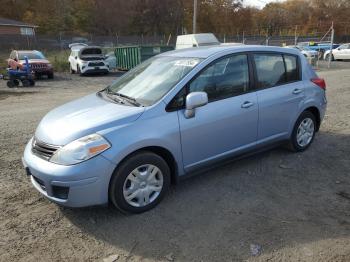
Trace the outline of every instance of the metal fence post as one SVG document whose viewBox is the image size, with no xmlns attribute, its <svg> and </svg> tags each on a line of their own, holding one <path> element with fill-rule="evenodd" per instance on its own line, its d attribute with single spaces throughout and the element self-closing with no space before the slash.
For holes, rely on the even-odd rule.
<svg viewBox="0 0 350 262">
<path fill-rule="evenodd" d="M 331 44 L 329 57 L 328 62 L 328 68 L 330 68 L 332 59 L 332 53 L 334 41 L 334 24 L 332 21 L 331 36 Z"/>
</svg>

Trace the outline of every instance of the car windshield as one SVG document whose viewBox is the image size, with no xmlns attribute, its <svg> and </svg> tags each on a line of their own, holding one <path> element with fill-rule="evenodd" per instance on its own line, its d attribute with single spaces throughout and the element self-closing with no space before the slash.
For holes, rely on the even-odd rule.
<svg viewBox="0 0 350 262">
<path fill-rule="evenodd" d="M 152 105 L 164 96 L 168 92 L 188 73 L 203 59 L 196 58 L 190 58 L 174 57 L 163 56 L 159 57 L 155 57 L 147 60 L 127 73 L 108 88 L 108 92 L 131 98 L 133 99 L 142 105 L 147 106 Z"/>
<path fill-rule="evenodd" d="M 19 60 L 24 60 L 26 56 L 29 59 L 45 59 L 45 56 L 40 52 L 19 52 L 18 54 Z"/>
</svg>

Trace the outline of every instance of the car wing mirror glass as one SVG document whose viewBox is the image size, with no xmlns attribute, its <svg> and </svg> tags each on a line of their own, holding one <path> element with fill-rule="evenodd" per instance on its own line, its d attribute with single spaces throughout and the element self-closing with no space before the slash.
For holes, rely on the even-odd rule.
<svg viewBox="0 0 350 262">
<path fill-rule="evenodd" d="M 186 96 L 186 102 L 185 117 L 187 118 L 191 118 L 195 116 L 195 109 L 202 106 L 206 105 L 208 102 L 208 96 L 206 92 L 192 92 Z"/>
</svg>

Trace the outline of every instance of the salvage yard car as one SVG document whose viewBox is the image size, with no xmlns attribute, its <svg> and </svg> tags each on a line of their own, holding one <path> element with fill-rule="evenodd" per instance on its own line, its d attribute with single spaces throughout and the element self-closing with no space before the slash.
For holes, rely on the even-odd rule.
<svg viewBox="0 0 350 262">
<path fill-rule="evenodd" d="M 294 151 L 304 151 L 311 145 L 324 117 L 327 103 L 324 80 L 318 77 L 299 51 L 285 47 L 243 46 L 218 46 L 191 48 L 163 53 L 142 63 L 102 90 L 54 109 L 43 118 L 25 149 L 23 163 L 34 187 L 42 194 L 53 202 L 70 207 L 79 207 L 111 203 L 117 208 L 125 212 L 138 213 L 146 211 L 157 205 L 168 191 L 170 184 L 219 162 L 285 143 Z"/>
<path fill-rule="evenodd" d="M 71 51 L 70 55 L 68 59 L 70 66 L 70 70 L 72 74 L 76 73 L 81 75 L 94 74 L 102 73 L 103 74 L 109 74 L 109 64 L 105 60 L 105 56 L 104 56 L 101 48 L 97 46 L 88 46 L 85 44 L 78 43 L 78 44 L 70 44 Z"/>
<path fill-rule="evenodd" d="M 345 60 L 350 59 L 350 43 L 346 43 L 348 44 L 343 44 L 337 48 L 332 50 L 332 55 L 331 60 Z M 324 59 L 327 60 L 329 60 L 330 52 L 330 50 L 327 50 L 324 55 Z"/>
<path fill-rule="evenodd" d="M 24 65 L 25 63 L 25 57 L 27 57 L 31 70 L 35 75 L 36 78 L 40 78 L 42 75 L 46 75 L 49 79 L 53 79 L 54 77 L 54 72 L 53 67 L 49 60 L 44 56 L 42 52 L 35 50 L 13 50 L 10 54 L 9 58 L 19 62 L 20 63 Z"/>
</svg>

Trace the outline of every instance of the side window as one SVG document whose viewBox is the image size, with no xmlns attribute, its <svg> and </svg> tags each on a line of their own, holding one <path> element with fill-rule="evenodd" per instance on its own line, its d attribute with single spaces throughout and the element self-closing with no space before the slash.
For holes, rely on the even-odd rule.
<svg viewBox="0 0 350 262">
<path fill-rule="evenodd" d="M 295 56 L 288 55 L 284 55 L 284 59 L 286 68 L 286 81 L 288 82 L 292 82 L 300 80 L 298 69 L 297 57 Z"/>
<path fill-rule="evenodd" d="M 221 59 L 208 67 L 197 76 L 189 85 L 189 92 L 203 91 L 207 93 L 209 102 L 222 99 L 242 94 L 248 91 L 249 85 L 249 76 L 248 59 L 247 55 L 236 55 L 227 58 Z"/>
<path fill-rule="evenodd" d="M 284 62 L 281 54 L 254 54 L 254 59 L 256 67 L 258 84 L 258 88 L 267 88 L 282 84 L 286 82 Z"/>
</svg>

